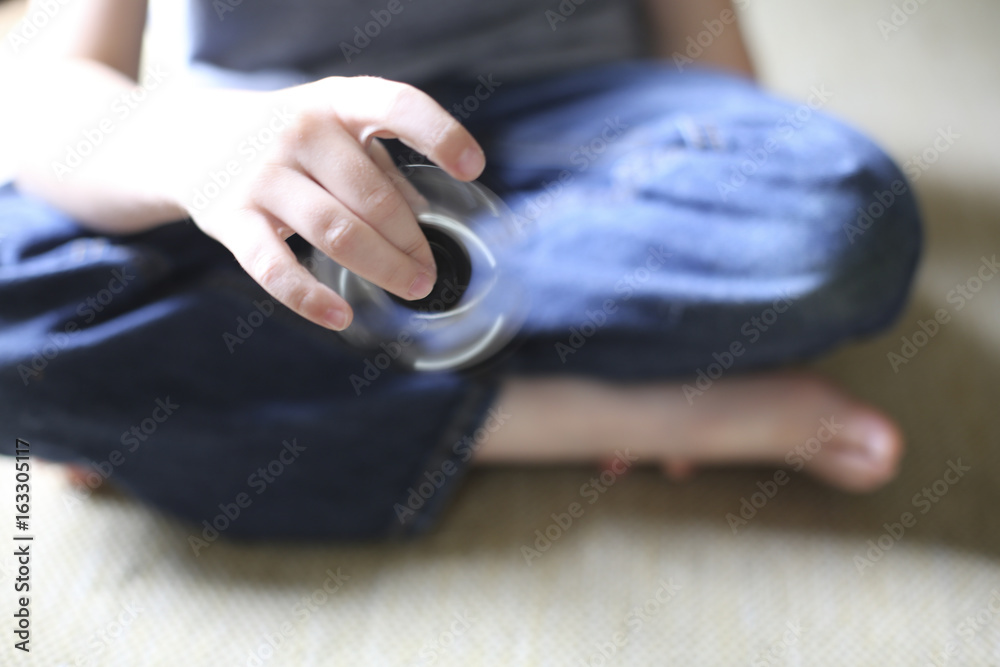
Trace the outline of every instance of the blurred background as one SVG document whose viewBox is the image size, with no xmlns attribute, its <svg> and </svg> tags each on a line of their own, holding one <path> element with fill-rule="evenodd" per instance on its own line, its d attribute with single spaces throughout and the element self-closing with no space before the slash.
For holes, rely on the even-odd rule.
<svg viewBox="0 0 1000 667">
<path fill-rule="evenodd" d="M 959 311 L 948 293 L 976 277 L 984 259 L 1000 254 L 1000 115 L 1000 4 L 990 0 L 752 0 L 739 12 L 765 86 L 791 98 L 805 99 L 814 85 L 833 91 L 827 109 L 862 127 L 907 167 L 927 219 L 927 248 L 911 304 L 892 332 L 839 352 L 815 365 L 858 395 L 885 408 L 902 422 L 909 447 L 898 479 L 876 494 L 850 497 L 797 475 L 734 533 L 727 518 L 774 476 L 771 470 L 712 470 L 680 485 L 651 472 L 637 471 L 617 483 L 529 564 L 523 554 L 575 499 L 592 469 L 477 471 L 470 477 L 435 534 L 403 545 L 247 545 L 219 541 L 196 557 L 188 545 L 189 529 L 113 493 L 77 499 L 56 468 L 38 469 L 32 486 L 37 528 L 32 654 L 23 657 L 2 645 L 0 664 L 75 665 L 151 665 L 503 664 L 1000 665 L 1000 409 L 1000 280 L 984 282 Z M 953 318 L 894 373 L 886 357 L 943 307 Z M 5 619 L 13 605 L 14 560 L 6 548 L 0 559 L 0 609 Z M 0 1 L 0 33 L 23 13 L 23 1 Z M 0 458 L 0 498 L 10 498 L 13 466 Z M 941 483 L 952 462 L 971 468 L 954 483 Z M 927 488 L 935 498 L 924 514 L 913 498 Z M 892 526 L 909 510 L 916 522 L 901 532 Z M 2 104 L 18 104 L 0 91 Z"/>
</svg>

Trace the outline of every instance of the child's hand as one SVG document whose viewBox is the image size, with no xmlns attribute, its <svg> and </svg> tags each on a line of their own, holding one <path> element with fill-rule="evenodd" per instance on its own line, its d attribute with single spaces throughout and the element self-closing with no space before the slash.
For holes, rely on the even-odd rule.
<svg viewBox="0 0 1000 667">
<path fill-rule="evenodd" d="M 408 85 L 372 77 L 333 78 L 272 93 L 217 91 L 200 98 L 203 131 L 183 139 L 191 174 L 175 185 L 173 193 L 201 229 L 231 250 L 244 269 L 275 298 L 310 321 L 338 330 L 349 325 L 352 310 L 340 296 L 316 280 L 296 259 L 284 240 L 296 232 L 345 267 L 390 292 L 407 299 L 426 297 L 437 278 L 431 251 L 396 183 L 389 157 L 375 137 L 397 138 L 425 155 L 455 178 L 470 180 L 478 176 L 484 167 L 484 154 L 470 134 L 428 95 Z"/>
</svg>

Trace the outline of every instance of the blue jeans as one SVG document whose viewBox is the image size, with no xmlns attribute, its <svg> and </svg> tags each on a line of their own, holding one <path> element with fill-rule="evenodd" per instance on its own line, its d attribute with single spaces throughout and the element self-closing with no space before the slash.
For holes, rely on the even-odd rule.
<svg viewBox="0 0 1000 667">
<path fill-rule="evenodd" d="M 419 532 L 433 524 L 480 444 L 513 416 L 492 408 L 502 377 L 569 373 L 623 383 L 683 377 L 695 391 L 722 375 L 804 359 L 887 326 L 904 306 L 922 242 L 917 207 L 902 173 L 872 141 L 820 111 L 826 92 L 817 88 L 807 104 L 778 100 L 743 79 L 705 70 L 680 73 L 662 64 L 631 61 L 526 83 L 492 82 L 475 97 L 476 82 L 451 82 L 427 88 L 449 109 L 454 109 L 486 149 L 489 165 L 484 181 L 502 194 L 515 213 L 533 222 L 527 244 L 509 260 L 533 296 L 519 345 L 479 372 L 411 374 L 370 362 L 331 333 L 274 304 L 224 248 L 184 220 L 134 235 L 107 237 L 88 231 L 54 209 L 7 186 L 0 191 L 0 441 L 12 449 L 15 436 L 28 440 L 38 456 L 85 465 L 155 507 L 192 522 L 192 535 L 213 539 L 212 525 L 234 536 L 357 539 Z"/>
</svg>

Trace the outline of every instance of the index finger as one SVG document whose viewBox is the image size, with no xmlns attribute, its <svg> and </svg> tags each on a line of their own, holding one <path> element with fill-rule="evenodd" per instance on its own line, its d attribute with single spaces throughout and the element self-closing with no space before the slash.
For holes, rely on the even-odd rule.
<svg viewBox="0 0 1000 667">
<path fill-rule="evenodd" d="M 356 94 L 340 95 L 335 112 L 345 127 L 364 144 L 372 137 L 397 139 L 426 156 L 452 176 L 460 180 L 473 180 L 480 175 L 485 166 L 485 156 L 483 150 L 469 132 L 429 95 L 410 85 L 372 77 L 354 77 L 342 81 L 339 85 L 360 87 Z"/>
</svg>

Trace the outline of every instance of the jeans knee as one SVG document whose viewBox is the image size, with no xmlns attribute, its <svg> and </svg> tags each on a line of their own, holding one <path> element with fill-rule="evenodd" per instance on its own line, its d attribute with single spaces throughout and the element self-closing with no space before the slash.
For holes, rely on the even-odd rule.
<svg viewBox="0 0 1000 667">
<path fill-rule="evenodd" d="M 889 325 L 899 315 L 907 300 L 922 247 L 922 227 L 919 209 L 911 184 L 896 163 L 876 144 L 851 128 L 839 126 L 842 155 L 837 161 L 840 168 L 833 174 L 831 196 L 838 202 L 829 207 L 833 215 L 827 226 L 829 250 L 827 280 L 823 288 L 827 302 L 845 313 L 852 321 L 854 335 L 870 333 Z"/>
</svg>

